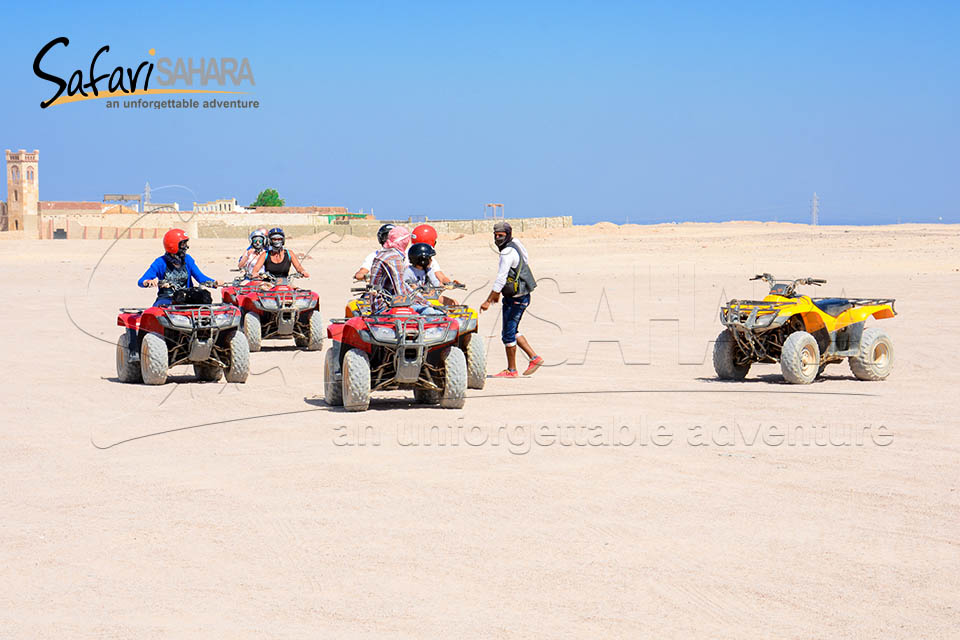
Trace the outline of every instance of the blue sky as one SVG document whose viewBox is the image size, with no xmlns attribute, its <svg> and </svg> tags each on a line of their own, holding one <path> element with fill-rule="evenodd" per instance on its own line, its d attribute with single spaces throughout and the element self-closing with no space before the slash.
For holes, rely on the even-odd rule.
<svg viewBox="0 0 960 640">
<path fill-rule="evenodd" d="M 819 192 L 824 223 L 960 222 L 958 96 L 960 11 L 954 3 L 735 2 L 419 3 L 382 2 L 159 5 L 152 11 L 109 1 L 92 7 L 18 3 L 4 9 L 0 114 L 0 147 L 41 149 L 41 200 L 99 200 L 105 192 L 139 192 L 144 185 L 188 185 L 202 201 L 234 195 L 247 205 L 261 188 L 276 187 L 289 204 L 327 204 L 374 211 L 378 217 L 469 217 L 481 214 L 484 202 L 504 202 L 508 216 L 573 215 L 577 223 L 748 219 L 808 221 L 811 193 Z M 54 87 L 32 73 L 33 58 L 44 44 L 58 36 L 70 37 L 70 46 L 49 53 L 43 67 L 65 77 L 77 67 L 85 70 L 99 46 L 110 44 L 97 69 L 137 65 L 154 46 L 158 57 L 247 57 L 254 73 L 259 110 L 240 112 L 107 111 L 103 99 L 39 109 Z M 156 191 L 154 200 L 177 200 L 188 209 L 195 196 L 183 189 Z"/>
</svg>

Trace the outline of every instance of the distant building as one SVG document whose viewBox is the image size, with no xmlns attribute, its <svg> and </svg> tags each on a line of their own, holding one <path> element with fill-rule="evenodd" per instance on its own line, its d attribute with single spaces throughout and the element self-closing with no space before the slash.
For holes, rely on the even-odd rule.
<svg viewBox="0 0 960 640">
<path fill-rule="evenodd" d="M 239 205 L 236 198 L 227 198 L 225 199 L 219 199 L 204 203 L 193 202 L 193 211 L 203 213 L 243 213 L 249 210 Z"/>
<path fill-rule="evenodd" d="M 39 151 L 35 150 L 31 153 L 22 149 L 17 152 L 5 150 L 8 199 L 4 211 L 2 230 L 26 230 L 37 231 L 38 225 L 39 177 L 38 173 Z"/>
<path fill-rule="evenodd" d="M 171 203 L 143 202 L 144 213 L 167 211 L 179 211 L 179 203 L 175 202 Z"/>
<path fill-rule="evenodd" d="M 354 213 L 348 212 L 347 207 L 315 206 L 280 206 L 276 207 L 254 207 L 246 211 L 253 213 L 286 214 L 309 214 L 326 217 L 328 223 L 333 223 L 338 221 L 363 220 L 375 220 L 373 214 Z"/>
<path fill-rule="evenodd" d="M 87 201 L 42 201 L 38 203 L 38 211 L 41 216 L 56 215 L 80 214 L 103 213 L 107 205 L 101 202 Z"/>
</svg>

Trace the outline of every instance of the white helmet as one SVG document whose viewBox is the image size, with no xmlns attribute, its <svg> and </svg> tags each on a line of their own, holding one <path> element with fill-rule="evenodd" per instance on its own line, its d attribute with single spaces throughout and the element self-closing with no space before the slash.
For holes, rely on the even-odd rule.
<svg viewBox="0 0 960 640">
<path fill-rule="evenodd" d="M 267 234 L 265 229 L 261 228 L 255 230 L 250 233 L 250 246 L 259 249 L 266 247 L 267 242 Z M 259 238 L 259 242 L 255 241 Z"/>
</svg>

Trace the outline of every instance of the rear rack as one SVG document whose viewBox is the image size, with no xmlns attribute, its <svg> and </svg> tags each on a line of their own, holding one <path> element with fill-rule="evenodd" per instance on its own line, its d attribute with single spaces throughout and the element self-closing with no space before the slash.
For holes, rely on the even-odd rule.
<svg viewBox="0 0 960 640">
<path fill-rule="evenodd" d="M 896 299 L 870 298 L 842 298 L 850 303 L 854 306 L 868 306 L 889 304 L 893 307 Z M 821 300 L 835 299 L 834 297 L 819 297 L 810 299 L 814 302 Z"/>
</svg>

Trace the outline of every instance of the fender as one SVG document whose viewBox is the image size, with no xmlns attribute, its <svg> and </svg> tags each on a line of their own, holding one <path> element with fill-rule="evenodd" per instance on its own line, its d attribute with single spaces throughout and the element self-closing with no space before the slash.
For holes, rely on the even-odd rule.
<svg viewBox="0 0 960 640">
<path fill-rule="evenodd" d="M 141 334 L 145 331 L 158 334 L 164 337 L 164 329 L 158 320 L 158 316 L 164 313 L 159 307 L 152 307 L 144 312 L 140 320 L 139 327 Z"/>
<path fill-rule="evenodd" d="M 839 328 L 840 327 L 864 321 L 871 316 L 877 319 L 885 319 L 895 317 L 895 312 L 890 304 L 884 304 L 882 305 L 869 305 L 854 307 L 846 311 L 837 318 Z"/>
<path fill-rule="evenodd" d="M 125 328 L 134 330 L 135 331 L 139 329 L 141 313 L 127 313 L 126 312 L 118 314 L 117 325 Z"/>
<path fill-rule="evenodd" d="M 372 345 L 362 339 L 359 335 L 359 330 L 365 328 L 365 322 L 360 318 L 353 318 L 346 323 L 341 325 L 342 329 L 340 335 L 340 342 L 347 346 L 361 349 L 368 353 L 372 353 Z"/>
</svg>

